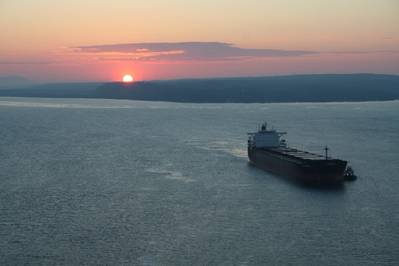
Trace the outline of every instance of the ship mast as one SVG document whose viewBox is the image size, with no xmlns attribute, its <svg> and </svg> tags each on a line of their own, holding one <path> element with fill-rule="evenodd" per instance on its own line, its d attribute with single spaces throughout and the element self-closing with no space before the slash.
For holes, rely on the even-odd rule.
<svg viewBox="0 0 399 266">
<path fill-rule="evenodd" d="M 328 160 L 328 151 L 329 149 L 326 145 L 324 151 L 325 149 L 325 159 Z"/>
</svg>

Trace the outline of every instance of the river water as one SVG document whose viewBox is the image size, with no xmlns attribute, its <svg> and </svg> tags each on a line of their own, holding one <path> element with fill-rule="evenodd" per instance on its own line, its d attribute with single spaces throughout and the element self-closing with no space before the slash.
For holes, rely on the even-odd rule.
<svg viewBox="0 0 399 266">
<path fill-rule="evenodd" d="M 338 265 L 399 265 L 399 102 L 263 104 L 186 104 L 113 100 L 0 98 L 0 265 L 14 264 L 67 265 L 75 264 L 192 265 Z M 277 129 L 288 132 L 286 139 L 290 146 L 321 153 L 325 145 L 330 146 L 330 155 L 350 161 L 359 179 L 334 189 L 304 187 L 250 166 L 246 157 L 246 133 L 255 130 L 262 121 L 267 121 Z"/>
</svg>

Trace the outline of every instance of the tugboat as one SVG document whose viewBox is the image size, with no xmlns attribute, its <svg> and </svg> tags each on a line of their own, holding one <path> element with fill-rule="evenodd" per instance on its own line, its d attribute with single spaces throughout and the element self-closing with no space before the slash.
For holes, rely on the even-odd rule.
<svg viewBox="0 0 399 266">
<path fill-rule="evenodd" d="M 357 179 L 357 177 L 354 173 L 354 171 L 352 167 L 350 166 L 348 166 L 345 171 L 344 173 L 344 177 L 346 181 L 353 181 Z"/>
<path fill-rule="evenodd" d="M 328 184 L 335 184 L 340 183 L 349 178 L 355 176 L 351 167 L 347 167 L 347 161 L 333 158 L 328 155 L 328 147 L 325 148 L 325 155 L 321 155 L 288 147 L 286 141 L 281 138 L 287 132 L 279 132 L 273 129 L 267 129 L 267 123 L 263 123 L 257 132 L 249 133 L 248 144 L 248 156 L 251 163 L 260 168 L 278 175 L 291 177 L 301 182 L 307 183 Z"/>
</svg>

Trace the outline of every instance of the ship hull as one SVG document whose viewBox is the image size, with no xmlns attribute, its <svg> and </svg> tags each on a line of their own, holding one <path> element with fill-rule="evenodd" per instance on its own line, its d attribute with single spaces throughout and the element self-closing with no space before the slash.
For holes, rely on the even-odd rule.
<svg viewBox="0 0 399 266">
<path fill-rule="evenodd" d="M 342 183 L 344 180 L 344 172 L 346 168 L 347 162 L 342 160 L 334 159 L 308 159 L 293 155 L 292 154 L 288 155 L 285 152 L 278 149 L 256 148 L 248 147 L 248 156 L 250 161 L 256 166 L 262 169 L 280 176 L 289 177 L 293 178 L 298 181 L 305 183 L 320 184 L 333 184 Z"/>
</svg>

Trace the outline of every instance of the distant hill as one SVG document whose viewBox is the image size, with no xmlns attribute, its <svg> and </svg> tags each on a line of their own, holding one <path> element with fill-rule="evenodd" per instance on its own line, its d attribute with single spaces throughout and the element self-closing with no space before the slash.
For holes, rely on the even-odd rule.
<svg viewBox="0 0 399 266">
<path fill-rule="evenodd" d="M 92 83 L 51 83 L 39 85 L 31 86 L 24 89 L 20 89 L 0 90 L 0 96 L 23 97 L 32 97 L 55 98 L 100 98 L 96 96 L 96 89 L 103 85 L 102 83 Z"/>
<path fill-rule="evenodd" d="M 120 99 L 205 103 L 228 103 L 299 102 L 361 101 L 379 101 L 399 99 L 399 76 L 393 75 L 361 74 L 330 74 L 326 75 L 302 75 L 249 78 L 230 78 L 178 80 L 138 82 L 130 84 L 120 83 L 76 83 L 48 84 L 25 90 L 0 90 L 0 96 L 41 97 L 74 98 L 97 98 Z"/>
<path fill-rule="evenodd" d="M 6 89 L 25 88 L 31 86 L 35 83 L 23 77 L 17 76 L 0 76 L 0 89 Z"/>
</svg>

